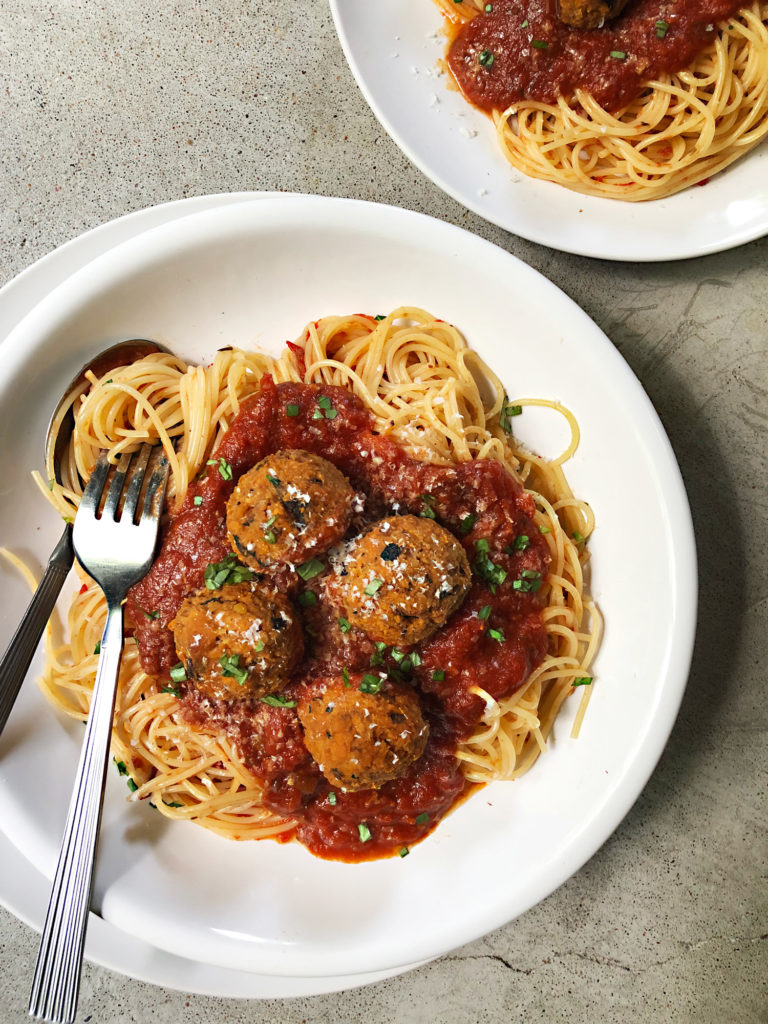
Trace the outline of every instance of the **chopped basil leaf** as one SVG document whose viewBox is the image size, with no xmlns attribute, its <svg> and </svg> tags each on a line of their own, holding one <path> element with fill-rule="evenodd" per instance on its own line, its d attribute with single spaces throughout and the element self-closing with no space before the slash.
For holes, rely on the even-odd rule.
<svg viewBox="0 0 768 1024">
<path fill-rule="evenodd" d="M 656 21 L 655 26 L 656 30 L 656 34 L 659 39 L 664 39 L 668 31 L 669 27 L 669 23 L 661 19 Z M 733 28 L 730 25 L 729 28 Z"/>
<path fill-rule="evenodd" d="M 313 411 L 312 419 L 315 420 L 323 419 L 324 415 L 322 410 L 318 408 Z"/>
<path fill-rule="evenodd" d="M 333 408 L 326 411 L 325 414 L 326 419 L 333 420 L 338 414 L 338 409 Z"/>
<path fill-rule="evenodd" d="M 369 673 L 363 675 L 359 688 L 360 691 L 365 693 L 376 694 L 380 691 L 382 683 L 381 678 Z"/>
<path fill-rule="evenodd" d="M 485 68 L 490 68 L 494 62 L 494 54 L 490 51 L 484 48 L 478 55 L 478 63 Z"/>
<path fill-rule="evenodd" d="M 364 823 L 359 823 L 358 826 L 359 837 L 362 842 L 368 842 L 371 838 L 371 833 L 369 827 Z"/>
<path fill-rule="evenodd" d="M 491 611 L 491 606 L 487 605 L 480 609 L 478 613 L 478 618 L 482 620 L 486 620 L 489 618 Z"/>
<path fill-rule="evenodd" d="M 303 580 L 307 581 L 312 579 L 318 575 L 324 570 L 325 566 L 320 559 L 313 557 L 297 567 L 297 573 Z"/>
<path fill-rule="evenodd" d="M 421 494 L 420 498 L 424 505 L 424 509 L 420 512 L 420 516 L 430 519 L 435 519 L 435 512 L 433 506 L 436 499 L 431 494 Z"/>
<path fill-rule="evenodd" d="M 460 526 L 462 534 L 468 534 L 474 526 L 478 518 L 476 514 L 470 513 L 465 518 L 460 521 Z"/>
<path fill-rule="evenodd" d="M 371 597 L 375 596 L 384 584 L 382 580 L 375 577 L 364 589 L 364 595 Z"/>
<path fill-rule="evenodd" d="M 94 649 L 94 655 L 96 655 L 100 654 L 101 650 L 101 641 L 98 641 L 95 646 Z"/>
<path fill-rule="evenodd" d="M 445 677 L 445 670 L 438 669 L 433 671 L 432 676 L 432 680 L 440 682 L 440 681 L 444 681 Z"/>
<path fill-rule="evenodd" d="M 415 651 L 410 653 L 410 661 L 414 667 L 419 667 L 422 662 L 421 656 Z"/>
<path fill-rule="evenodd" d="M 429 816 L 427 812 L 423 812 L 416 816 L 415 821 L 416 824 L 421 825 L 426 824 L 429 820 Z"/>
<path fill-rule="evenodd" d="M 591 685 L 594 677 L 577 677 L 572 684 L 573 687 Z"/>
<path fill-rule="evenodd" d="M 313 592 L 308 590 L 301 593 L 297 599 L 301 607 L 311 607 L 318 603 L 318 596 Z"/>
<path fill-rule="evenodd" d="M 335 792 L 331 791 L 328 795 L 328 801 L 332 806 L 336 806 L 337 802 L 337 796 Z"/>
<path fill-rule="evenodd" d="M 317 405 L 321 408 L 326 410 L 331 408 L 331 401 L 329 397 L 322 395 L 317 400 Z"/>
<path fill-rule="evenodd" d="M 193 498 L 193 504 L 194 506 L 199 507 L 203 502 L 203 497 L 198 495 Z"/>
<path fill-rule="evenodd" d="M 495 640 L 499 643 L 504 643 L 506 638 L 502 630 L 493 628 L 488 630 L 488 636 Z"/>
<path fill-rule="evenodd" d="M 380 556 L 383 561 L 393 561 L 400 555 L 402 550 L 400 546 L 395 543 L 388 543 L 382 550 Z"/>
<path fill-rule="evenodd" d="M 521 24 L 521 28 L 527 28 L 529 25 L 529 20 L 527 19 Z"/>
<path fill-rule="evenodd" d="M 622 60 L 626 59 L 627 55 L 625 51 L 612 50 L 614 51 L 610 51 L 610 56 L 615 59 Z"/>
<path fill-rule="evenodd" d="M 351 623 L 345 617 L 341 616 L 338 619 L 339 626 L 342 633 L 348 633 L 351 629 Z"/>
<path fill-rule="evenodd" d="M 294 403 L 288 403 L 285 408 L 287 416 L 292 417 L 298 416 L 300 409 L 299 405 Z"/>
<path fill-rule="evenodd" d="M 129 773 L 124 762 L 115 760 L 114 762 L 118 771 L 119 775 L 125 776 Z"/>
<path fill-rule="evenodd" d="M 293 708 L 297 706 L 297 702 L 278 695 L 267 695 L 267 696 L 260 698 L 261 702 L 273 707 L 286 708 Z"/>
<path fill-rule="evenodd" d="M 408 847 L 401 847 L 398 852 L 400 857 L 403 858 L 409 855 L 410 851 Z M 492 5 L 486 5 L 486 11 L 490 6 Z M 461 0 L 458 1 L 461 2 Z"/>
<path fill-rule="evenodd" d="M 229 655 L 225 654 L 218 660 L 222 670 L 222 676 L 232 678 L 241 686 L 245 684 L 248 674 L 247 668 L 240 666 L 240 659 L 239 655 Z"/>
</svg>

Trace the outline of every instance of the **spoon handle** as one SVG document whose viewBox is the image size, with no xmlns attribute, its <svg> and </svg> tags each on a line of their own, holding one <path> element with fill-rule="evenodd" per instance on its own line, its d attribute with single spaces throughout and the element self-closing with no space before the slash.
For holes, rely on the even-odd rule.
<svg viewBox="0 0 768 1024">
<path fill-rule="evenodd" d="M 0 662 L 0 733 L 2 733 L 18 694 L 43 631 L 47 623 L 65 579 L 73 563 L 72 526 L 67 524 L 63 534 L 52 554 L 40 583 L 29 605 Z"/>
</svg>

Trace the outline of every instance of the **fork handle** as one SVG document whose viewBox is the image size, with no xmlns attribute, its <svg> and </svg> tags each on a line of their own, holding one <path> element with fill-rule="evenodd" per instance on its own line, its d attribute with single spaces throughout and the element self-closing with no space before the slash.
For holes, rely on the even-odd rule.
<svg viewBox="0 0 768 1024">
<path fill-rule="evenodd" d="M 0 662 L 0 733 L 2 733 L 15 702 L 45 626 L 49 619 L 59 593 L 73 562 L 72 527 L 68 523 L 63 534 L 52 554 L 42 578 L 29 605 Z"/>
<path fill-rule="evenodd" d="M 72 1024 L 76 1012 L 84 943 L 93 879 L 93 868 L 110 744 L 117 681 L 123 642 L 123 615 L 120 601 L 110 601 L 101 644 L 100 657 L 87 726 L 44 927 L 34 975 L 29 1010 L 31 1016 L 58 1024 Z"/>
</svg>

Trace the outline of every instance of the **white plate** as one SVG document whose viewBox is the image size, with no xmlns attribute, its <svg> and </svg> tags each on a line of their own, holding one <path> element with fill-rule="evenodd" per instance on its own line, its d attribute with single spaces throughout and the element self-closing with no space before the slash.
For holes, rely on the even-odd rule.
<svg viewBox="0 0 768 1024">
<path fill-rule="evenodd" d="M 11 545 L 43 556 L 59 529 L 25 474 L 36 462 L 46 414 L 63 379 L 106 340 L 133 335 L 155 337 L 189 358 L 206 359 L 222 344 L 277 346 L 321 314 L 418 304 L 457 324 L 506 381 L 511 395 L 548 395 L 569 404 L 580 420 L 584 441 L 569 470 L 574 489 L 593 503 L 599 526 L 593 542 L 594 592 L 609 620 L 595 693 L 579 742 L 567 740 L 576 702 L 571 700 L 555 731 L 555 742 L 533 772 L 518 784 L 496 784 L 466 802 L 407 858 L 347 866 L 315 859 L 299 845 L 233 844 L 186 825 L 165 823 L 145 805 L 128 805 L 116 774 L 108 787 L 95 897 L 106 920 L 165 949 L 206 962 L 273 975 L 322 976 L 383 970 L 435 956 L 501 925 L 554 890 L 603 843 L 633 803 L 657 761 L 677 713 L 689 666 L 695 620 L 695 555 L 689 511 L 677 466 L 656 414 L 629 368 L 594 324 L 551 283 L 500 249 L 449 225 L 401 210 L 345 200 L 285 196 L 191 216 L 117 247 L 65 282 L 26 318 L 0 348 L 6 374 L 0 398 L 0 434 L 19 438 L 16 448 L 0 451 L 0 479 L 14 498 L 0 503 L 0 533 Z M 32 686 L 26 688 L 0 746 L 0 821 L 26 858 L 51 876 L 82 728 L 59 721 Z M 560 423 L 527 411 L 520 421 L 522 438 L 547 453 L 562 441 Z M 4 590 L 6 632 L 24 593 L 9 577 Z M 484 268 L 470 279 L 466 267 Z"/>
<path fill-rule="evenodd" d="M 85 951 L 87 960 L 136 979 L 190 993 L 231 998 L 280 998 L 318 995 L 346 990 L 389 978 L 409 968 L 364 974 L 320 978 L 274 977 L 205 964 L 160 950 L 141 939 L 129 935 L 92 913 L 89 920 Z M 149 229 L 199 211 L 269 197 L 269 193 L 250 192 L 197 197 L 165 204 L 130 214 L 91 230 L 56 249 L 25 270 L 0 290 L 0 338 L 5 337 L 44 296 L 93 259 L 120 243 Z M 0 831 L 0 904 L 35 930 L 41 932 L 50 891 L 50 881 L 32 866 L 6 836 Z M 5 639 L 10 631 L 10 627 L 1 633 Z M 17 610 L 10 611 L 11 623 Z"/>
<path fill-rule="evenodd" d="M 442 16 L 433 0 L 387 0 L 386 4 L 353 0 L 329 0 L 337 31 L 349 64 L 372 111 L 406 156 L 446 193 L 485 219 L 515 234 L 557 249 L 586 256 L 625 261 L 673 260 L 703 255 L 737 246 L 768 233 L 768 142 L 702 187 L 694 187 L 670 198 L 641 203 L 630 203 L 583 196 L 553 184 L 528 178 L 510 166 L 499 151 L 492 122 L 447 86 L 447 76 L 436 77 L 438 60 L 444 56 L 446 41 L 440 31 Z"/>
</svg>

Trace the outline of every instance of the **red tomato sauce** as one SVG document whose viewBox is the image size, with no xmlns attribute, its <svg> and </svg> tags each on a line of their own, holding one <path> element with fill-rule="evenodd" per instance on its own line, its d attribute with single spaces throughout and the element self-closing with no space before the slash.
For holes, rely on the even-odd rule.
<svg viewBox="0 0 768 1024">
<path fill-rule="evenodd" d="M 448 64 L 466 99 L 484 111 L 502 110 L 523 99 L 553 104 L 560 95 L 569 100 L 577 88 L 586 92 L 609 111 L 615 112 L 641 94 L 647 82 L 664 73 L 673 73 L 690 66 L 696 55 L 714 39 L 718 22 L 736 13 L 744 4 L 738 0 L 632 0 L 622 13 L 598 29 L 587 30 L 567 26 L 557 17 L 556 0 L 495 0 L 489 13 L 482 12 L 458 29 L 448 49 Z"/>
<path fill-rule="evenodd" d="M 266 807 L 297 820 L 296 830 L 280 839 L 296 837 L 318 856 L 354 861 L 390 855 L 422 839 L 469 789 L 454 753 L 482 717 L 486 702 L 469 689 L 476 684 L 497 699 L 514 693 L 546 655 L 546 637 L 538 592 L 525 581 L 545 578 L 549 562 L 548 547 L 533 522 L 534 502 L 501 464 L 489 459 L 444 467 L 415 460 L 390 439 L 374 433 L 372 419 L 357 397 L 342 388 L 275 383 L 267 376 L 258 395 L 246 399 L 216 453 L 216 464 L 191 485 L 184 502 L 167 527 L 152 570 L 129 594 L 127 612 L 134 625 L 143 670 L 162 677 L 178 659 L 169 625 L 185 597 L 203 586 L 205 566 L 229 555 L 225 524 L 226 502 L 240 476 L 267 455 L 284 448 L 301 448 L 321 455 L 337 466 L 365 499 L 349 530 L 354 534 L 387 514 L 429 514 L 461 540 L 473 569 L 472 585 L 462 606 L 437 632 L 415 648 L 421 659 L 408 680 L 418 689 L 430 732 L 425 753 L 403 775 L 375 790 L 344 793 L 327 782 L 304 746 L 302 729 L 295 708 L 273 707 L 257 699 L 212 700 L 187 683 L 180 685 L 183 710 L 189 722 L 224 730 L 263 789 Z M 306 583 L 293 570 L 281 569 L 278 585 L 293 600 L 311 589 L 318 598 L 312 606 L 296 605 L 307 635 L 307 652 L 281 696 L 294 700 L 323 676 L 369 671 L 375 644 L 355 626 L 343 632 L 330 568 Z M 334 419 L 314 417 L 318 396 L 328 395 L 337 413 Z M 507 575 L 499 586 L 488 580 L 488 564 Z M 360 824 L 366 825 L 371 837 L 362 841 Z M 287 415 L 287 405 L 299 407 L 298 415 Z"/>
</svg>

